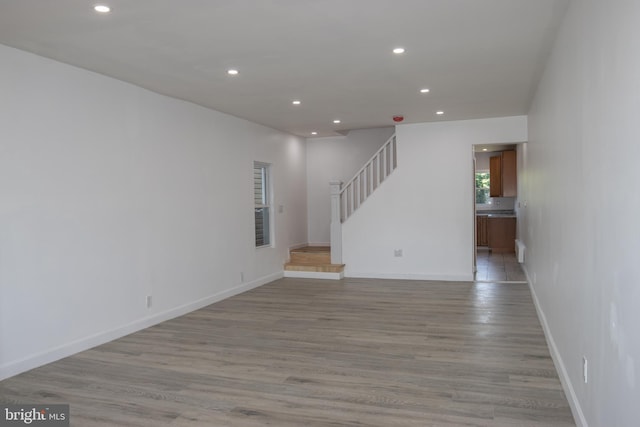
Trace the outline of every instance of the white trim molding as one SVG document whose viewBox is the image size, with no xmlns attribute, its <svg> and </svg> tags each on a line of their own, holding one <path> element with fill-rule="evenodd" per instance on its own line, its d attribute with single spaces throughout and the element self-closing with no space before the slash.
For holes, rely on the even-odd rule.
<svg viewBox="0 0 640 427">
<path fill-rule="evenodd" d="M 386 279 L 403 280 L 412 280 L 435 281 L 467 282 L 473 282 L 473 274 L 457 275 L 422 274 L 400 273 L 371 273 L 363 272 L 345 271 L 345 277 L 356 278 Z"/>
<path fill-rule="evenodd" d="M 284 278 L 305 278 L 316 279 L 339 280 L 344 277 L 344 272 L 325 272 L 303 271 L 288 271 L 284 270 Z"/>
<path fill-rule="evenodd" d="M 540 304 L 525 264 L 522 265 L 526 276 L 536 311 L 549 347 L 551 356 L 557 371 L 575 421 L 578 427 L 589 427 L 572 383 L 568 374 L 566 367 L 560 354 L 550 329 L 544 312 Z"/>
</svg>

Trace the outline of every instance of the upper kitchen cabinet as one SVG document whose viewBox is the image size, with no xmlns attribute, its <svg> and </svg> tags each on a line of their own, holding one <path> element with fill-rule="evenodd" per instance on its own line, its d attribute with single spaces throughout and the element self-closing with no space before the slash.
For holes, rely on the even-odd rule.
<svg viewBox="0 0 640 427">
<path fill-rule="evenodd" d="M 498 155 L 490 157 L 490 197 L 513 197 L 517 196 L 517 181 L 516 158 L 516 150 L 505 150 Z"/>
</svg>

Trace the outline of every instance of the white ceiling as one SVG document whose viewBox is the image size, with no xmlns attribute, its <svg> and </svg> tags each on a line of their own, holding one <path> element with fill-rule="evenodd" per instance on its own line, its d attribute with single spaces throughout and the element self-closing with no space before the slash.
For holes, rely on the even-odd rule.
<svg viewBox="0 0 640 427">
<path fill-rule="evenodd" d="M 526 114 L 568 0 L 103 0 L 113 11 L 103 16 L 93 11 L 94 2 L 83 0 L 0 0 L 0 43 L 130 82 L 148 89 L 299 135 L 308 137 L 313 130 L 323 137 L 354 129 L 390 126 L 394 115 L 403 115 L 406 123 L 479 118 Z M 395 55 L 390 51 L 400 45 L 407 50 L 403 55 Z M 237 68 L 241 73 L 234 77 L 227 75 L 227 68 Z M 423 86 L 432 90 L 428 95 L 418 93 Z M 303 102 L 297 107 L 290 103 L 296 98 Z M 343 121 L 338 125 L 331 123 L 336 117 Z M 434 114 L 439 110 L 446 112 L 441 117 Z"/>
</svg>

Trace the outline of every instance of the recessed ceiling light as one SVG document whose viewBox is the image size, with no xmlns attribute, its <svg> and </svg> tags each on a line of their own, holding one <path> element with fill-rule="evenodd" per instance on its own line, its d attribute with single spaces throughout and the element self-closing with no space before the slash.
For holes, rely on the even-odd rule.
<svg viewBox="0 0 640 427">
<path fill-rule="evenodd" d="M 430 91 L 430 89 L 426 88 L 422 88 L 424 89 L 420 89 L 420 93 L 429 93 Z"/>
<path fill-rule="evenodd" d="M 292 103 L 294 105 L 300 105 L 301 103 L 301 101 L 299 100 L 293 100 Z"/>
<path fill-rule="evenodd" d="M 226 72 L 230 75 L 235 75 L 239 74 L 239 71 L 235 69 L 230 69 Z"/>
<path fill-rule="evenodd" d="M 437 110 L 436 115 L 443 115 L 444 113 L 444 111 L 438 111 Z"/>
<path fill-rule="evenodd" d="M 488 149 L 487 148 L 483 148 L 482 151 L 488 151 Z"/>
<path fill-rule="evenodd" d="M 401 54 L 405 52 L 405 49 L 401 47 L 396 47 L 398 48 L 394 48 L 393 51 L 394 54 Z"/>
<path fill-rule="evenodd" d="M 101 13 L 107 13 L 111 11 L 110 7 L 105 5 L 97 5 L 93 7 L 95 11 Z"/>
<path fill-rule="evenodd" d="M 311 135 L 315 135 L 319 134 L 315 131 L 311 132 Z"/>
<path fill-rule="evenodd" d="M 335 124 L 338 124 L 342 122 L 340 121 L 342 120 L 337 119 L 333 120 L 334 125 Z"/>
</svg>

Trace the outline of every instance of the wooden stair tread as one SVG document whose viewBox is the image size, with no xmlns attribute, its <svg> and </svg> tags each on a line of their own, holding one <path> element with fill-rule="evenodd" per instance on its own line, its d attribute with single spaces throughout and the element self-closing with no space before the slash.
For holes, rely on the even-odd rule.
<svg viewBox="0 0 640 427">
<path fill-rule="evenodd" d="M 330 247 L 322 246 L 307 246 L 305 247 L 290 251 L 290 263 L 303 264 L 331 264 L 331 256 Z"/>
<path fill-rule="evenodd" d="M 284 266 L 285 271 L 302 272 L 329 273 L 343 273 L 345 264 L 331 264 L 331 248 L 328 246 L 306 246 L 301 248 L 290 250 L 290 260 Z"/>
<path fill-rule="evenodd" d="M 316 272 L 341 273 L 345 270 L 343 265 L 299 265 L 293 264 L 295 265 L 285 265 L 284 271 L 293 271 Z"/>
<path fill-rule="evenodd" d="M 330 247 L 326 246 L 306 246 L 304 247 L 290 250 L 290 253 L 330 253 Z"/>
<path fill-rule="evenodd" d="M 344 264 L 338 264 L 324 263 L 304 262 L 289 262 L 285 263 L 285 266 L 301 265 L 302 266 L 340 266 L 344 267 L 346 265 Z"/>
</svg>

